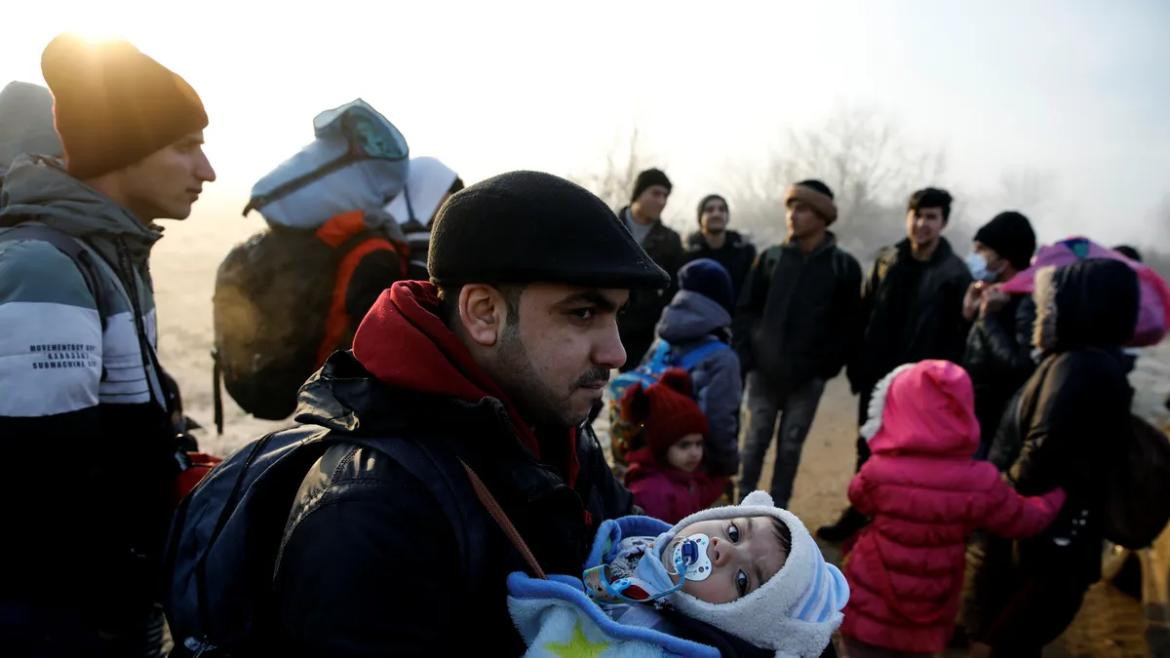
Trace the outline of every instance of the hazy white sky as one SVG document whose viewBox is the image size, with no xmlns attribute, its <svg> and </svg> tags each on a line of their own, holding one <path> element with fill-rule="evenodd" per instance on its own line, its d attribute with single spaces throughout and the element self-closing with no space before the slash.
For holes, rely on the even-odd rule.
<svg viewBox="0 0 1170 658">
<path fill-rule="evenodd" d="M 311 118 L 319 111 L 363 96 L 404 131 L 414 155 L 437 155 L 471 182 L 511 168 L 538 168 L 566 175 L 597 170 L 612 144 L 637 124 L 647 149 L 676 182 L 668 218 L 690 226 L 693 201 L 723 186 L 736 169 L 755 166 L 780 145 L 786 128 L 814 125 L 840 107 L 871 108 L 893 118 L 916 147 L 946 149 L 948 167 L 940 183 L 970 202 L 972 213 L 994 212 L 1002 175 L 1028 171 L 1048 180 L 1052 199 L 1037 208 L 1020 207 L 1036 219 L 1045 240 L 1085 231 L 1103 240 L 1170 243 L 1170 226 L 1153 224 L 1153 212 L 1170 194 L 1170 2 L 848 2 L 478 2 L 194 2 L 87 0 L 79 2 L 6 2 L 0 46 L 0 83 L 14 78 L 43 83 L 38 62 L 45 43 L 64 30 L 123 36 L 184 77 L 200 92 L 211 118 L 206 147 L 219 176 L 196 213 L 242 209 L 251 183 L 311 139 Z"/>
</svg>

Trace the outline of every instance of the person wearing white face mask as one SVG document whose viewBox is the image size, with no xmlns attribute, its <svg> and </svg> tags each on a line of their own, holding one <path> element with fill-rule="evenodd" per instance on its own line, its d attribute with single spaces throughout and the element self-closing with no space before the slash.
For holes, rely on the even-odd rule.
<svg viewBox="0 0 1170 658">
<path fill-rule="evenodd" d="M 1015 210 L 1000 213 L 976 232 L 972 252 L 967 259 L 974 281 L 968 289 L 963 302 L 963 316 L 974 323 L 969 333 L 963 364 L 970 374 L 974 385 L 976 413 L 981 429 L 981 438 L 976 457 L 985 458 L 1004 409 L 1016 391 L 1037 367 L 1032 357 L 1032 329 L 1036 313 L 1035 305 L 1029 297 L 1004 293 L 999 286 L 1028 266 L 1036 247 L 1035 234 L 1027 217 Z"/>
</svg>

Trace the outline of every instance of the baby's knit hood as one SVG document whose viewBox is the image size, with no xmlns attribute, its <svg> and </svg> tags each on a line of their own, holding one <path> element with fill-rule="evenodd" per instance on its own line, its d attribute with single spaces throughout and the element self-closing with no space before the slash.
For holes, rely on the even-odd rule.
<svg viewBox="0 0 1170 658">
<path fill-rule="evenodd" d="M 710 508 L 686 517 L 656 540 L 656 545 L 665 549 L 681 530 L 696 522 L 758 516 L 777 518 L 789 528 L 792 540 L 790 552 L 781 570 L 760 587 L 736 601 L 720 604 L 707 603 L 681 591 L 669 596 L 669 602 L 683 614 L 707 623 L 760 647 L 774 650 L 778 658 L 820 656 L 843 619 L 842 611 L 849 597 L 849 589 L 844 577 L 836 566 L 826 563 L 819 548 L 800 519 L 786 510 L 776 508 L 771 497 L 764 491 L 756 491 L 746 496 L 741 505 Z"/>
</svg>

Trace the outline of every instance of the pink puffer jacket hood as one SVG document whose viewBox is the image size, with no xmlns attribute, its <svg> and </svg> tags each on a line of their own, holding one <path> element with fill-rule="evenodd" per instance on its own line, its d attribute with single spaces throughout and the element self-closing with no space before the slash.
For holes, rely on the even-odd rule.
<svg viewBox="0 0 1170 658">
<path fill-rule="evenodd" d="M 967 536 L 978 527 L 1006 537 L 1026 537 L 1041 531 L 1051 522 L 1064 502 L 1064 491 L 1057 490 L 1038 497 L 1022 497 L 1005 482 L 993 464 L 972 459 L 980 431 L 973 412 L 971 380 L 962 368 L 946 361 L 925 361 L 896 369 L 875 388 L 869 421 L 861 429 L 874 453 L 850 483 L 848 493 L 851 504 L 872 521 L 861 530 L 845 560 L 844 572 L 852 591 L 841 630 L 845 636 L 892 650 L 929 653 L 943 651 L 952 632 L 963 581 Z"/>
<path fill-rule="evenodd" d="M 868 440 L 870 449 L 875 455 L 884 453 L 969 456 L 973 454 L 979 441 L 980 429 L 975 415 L 972 383 L 966 371 L 954 363 L 938 360 L 928 360 L 902 366 L 889 373 L 876 387 L 869 406 L 869 420 L 860 430 Z"/>
</svg>

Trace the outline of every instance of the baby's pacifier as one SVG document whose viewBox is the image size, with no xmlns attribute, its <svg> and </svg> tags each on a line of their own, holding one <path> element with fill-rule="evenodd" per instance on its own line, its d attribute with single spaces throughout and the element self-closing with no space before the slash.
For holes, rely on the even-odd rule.
<svg viewBox="0 0 1170 658">
<path fill-rule="evenodd" d="M 711 539 L 706 535 L 701 533 L 697 533 L 687 537 L 676 544 L 672 554 L 672 563 L 675 569 L 672 573 L 677 576 L 680 563 L 684 571 L 685 579 L 693 581 L 703 581 L 712 574 L 712 565 L 708 555 L 708 547 Z"/>
</svg>

